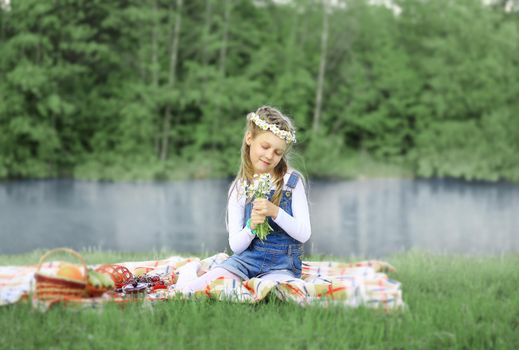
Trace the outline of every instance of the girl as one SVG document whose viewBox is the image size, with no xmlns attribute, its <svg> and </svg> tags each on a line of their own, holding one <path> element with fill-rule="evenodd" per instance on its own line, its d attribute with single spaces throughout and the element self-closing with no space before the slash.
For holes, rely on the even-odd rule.
<svg viewBox="0 0 519 350">
<path fill-rule="evenodd" d="M 282 281 L 301 277 L 301 256 L 304 244 L 311 236 L 309 213 L 305 188 L 303 179 L 299 173 L 289 167 L 287 157 L 291 147 L 296 141 L 294 128 L 291 120 L 275 108 L 264 106 L 247 115 L 247 124 L 241 150 L 241 164 L 236 178 L 231 185 L 229 192 L 226 223 L 229 234 L 229 244 L 234 254 L 222 263 L 197 279 L 197 272 L 201 262 L 193 261 L 180 268 L 176 289 L 188 293 L 203 289 L 212 281 L 222 276 L 240 281 L 256 277 L 278 281 Z M 245 196 L 243 185 L 251 182 L 254 174 L 271 173 L 273 185 L 266 199 L 252 199 Z M 264 222 L 266 218 L 273 229 L 264 241 L 255 236 L 256 226 Z"/>
</svg>

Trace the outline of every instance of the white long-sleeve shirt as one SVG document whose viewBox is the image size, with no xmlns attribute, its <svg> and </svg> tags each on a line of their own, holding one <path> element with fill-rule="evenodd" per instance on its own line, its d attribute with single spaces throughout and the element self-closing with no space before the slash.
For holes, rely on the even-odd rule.
<svg viewBox="0 0 519 350">
<path fill-rule="evenodd" d="M 311 230 L 309 212 L 307 199 L 303 183 L 301 179 L 299 179 L 294 189 L 292 189 L 292 216 L 280 207 L 277 216 L 273 221 L 278 225 L 289 235 L 303 244 L 311 237 Z M 237 186 L 232 183 L 229 191 L 228 216 L 229 245 L 234 253 L 238 254 L 245 251 L 255 237 L 249 228 L 244 227 L 244 216 L 246 199 L 245 194 L 236 191 Z M 290 170 L 284 177 L 284 190 L 290 189 L 286 185 L 291 174 Z M 275 189 L 274 184 L 271 189 Z"/>
</svg>

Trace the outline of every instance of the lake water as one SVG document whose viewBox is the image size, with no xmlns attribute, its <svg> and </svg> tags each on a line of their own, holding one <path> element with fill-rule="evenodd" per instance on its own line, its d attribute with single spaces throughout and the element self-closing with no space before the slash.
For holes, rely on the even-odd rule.
<svg viewBox="0 0 519 350">
<path fill-rule="evenodd" d="M 64 246 L 80 249 L 86 247 L 124 251 L 144 251 L 170 249 L 180 253 L 229 252 L 225 222 L 225 211 L 227 190 L 230 182 L 226 180 L 210 180 L 175 182 L 131 183 L 118 183 L 65 180 L 47 180 L 43 181 L 17 181 L 0 183 L 0 254 L 22 253 L 36 249 Z M 449 180 L 387 180 L 336 181 L 311 181 L 309 192 L 312 229 L 312 237 L 305 245 L 305 254 L 383 258 L 394 253 L 415 248 L 432 252 L 483 255 L 519 252 L 519 185 L 499 183 L 472 183 Z"/>
</svg>

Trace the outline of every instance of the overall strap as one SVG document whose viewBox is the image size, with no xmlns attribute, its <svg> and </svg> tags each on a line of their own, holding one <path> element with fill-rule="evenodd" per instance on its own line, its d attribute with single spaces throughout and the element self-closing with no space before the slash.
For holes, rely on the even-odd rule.
<svg viewBox="0 0 519 350">
<path fill-rule="evenodd" d="M 299 179 L 299 175 L 297 172 L 293 171 L 288 180 L 286 186 L 292 189 L 294 189 L 295 188 Z"/>
<path fill-rule="evenodd" d="M 243 229 L 246 226 L 247 218 L 250 217 L 252 209 L 252 203 L 246 203 L 244 211 L 243 224 Z"/>
</svg>

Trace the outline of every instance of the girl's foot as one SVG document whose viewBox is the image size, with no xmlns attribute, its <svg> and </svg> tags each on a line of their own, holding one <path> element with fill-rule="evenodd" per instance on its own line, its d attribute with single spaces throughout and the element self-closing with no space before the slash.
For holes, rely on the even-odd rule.
<svg viewBox="0 0 519 350">
<path fill-rule="evenodd" d="M 183 289 L 188 283 L 193 281 L 198 278 L 197 274 L 200 267 L 200 261 L 195 260 L 188 263 L 177 269 L 178 279 L 176 285 L 176 289 L 179 290 Z"/>
</svg>

